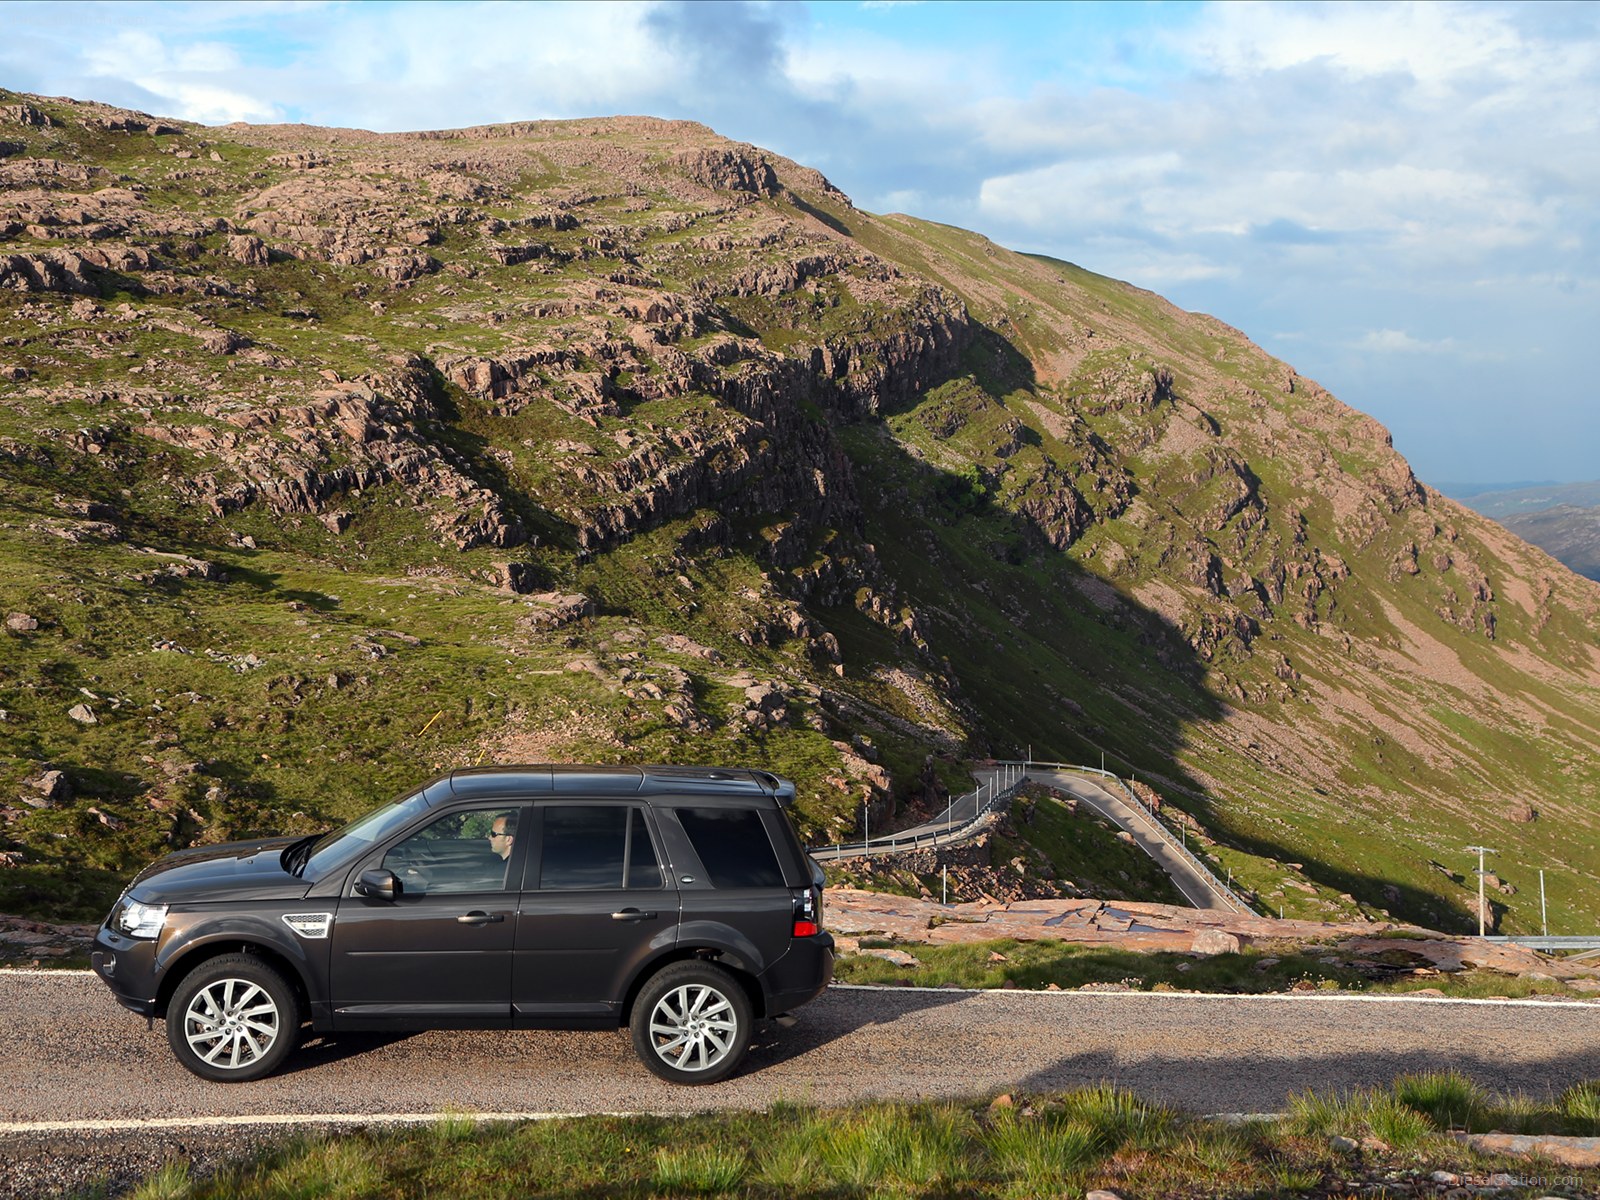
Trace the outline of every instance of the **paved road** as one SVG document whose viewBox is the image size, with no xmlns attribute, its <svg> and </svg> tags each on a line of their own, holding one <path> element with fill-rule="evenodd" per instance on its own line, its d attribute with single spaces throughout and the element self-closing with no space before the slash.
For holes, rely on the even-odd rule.
<svg viewBox="0 0 1600 1200">
<path fill-rule="evenodd" d="M 761 1107 L 779 1099 L 837 1104 L 870 1098 L 969 1097 L 1009 1090 L 1065 1089 L 1107 1079 L 1198 1112 L 1279 1110 L 1294 1090 L 1387 1083 L 1401 1072 L 1457 1066 L 1491 1088 L 1540 1094 L 1600 1075 L 1600 1005 L 1523 1002 L 1385 1001 L 1322 997 L 1192 997 L 1183 995 L 830 989 L 789 1030 L 765 1029 L 737 1077 L 709 1088 L 677 1088 L 656 1080 L 635 1060 L 621 1033 L 439 1032 L 400 1037 L 352 1036 L 311 1044 L 290 1058 L 286 1071 L 252 1084 L 210 1085 L 186 1073 L 171 1058 L 163 1033 L 117 1007 L 99 981 L 85 974 L 0 975 L 0 1138 L 41 1122 L 135 1121 L 154 1118 L 344 1113 L 675 1111 L 722 1107 Z"/>
<path fill-rule="evenodd" d="M 1278 1112 L 1293 1091 L 1388 1084 L 1398 1073 L 1456 1067 L 1492 1089 L 1544 1096 L 1584 1079 L 1600 1078 L 1600 1005 L 1427 1001 L 1382 1002 L 1314 996 L 1246 998 L 1177 995 L 829 989 L 789 1030 L 764 1029 L 737 1077 L 709 1088 L 673 1088 L 645 1072 L 620 1033 L 432 1033 L 392 1038 L 357 1036 L 308 1044 L 274 1077 L 243 1085 L 206 1084 L 176 1066 L 162 1034 L 118 1007 L 97 979 L 84 974 L 0 974 L 0 1200 L 21 1200 L 104 1183 L 119 1191 L 146 1177 L 174 1153 L 207 1170 L 284 1135 L 285 1128 L 438 1113 L 536 1114 L 764 1107 L 779 1099 L 830 1105 L 875 1098 L 980 1097 L 1004 1091 L 1046 1091 L 1108 1081 L 1197 1112 Z"/>
<path fill-rule="evenodd" d="M 1034 766 L 1029 768 L 1029 778 L 1073 795 L 1131 835 L 1142 850 L 1163 868 L 1186 899 L 1198 909 L 1234 912 L 1234 907 L 1218 893 L 1214 885 L 1153 828 L 1150 817 L 1115 791 L 1087 777 L 1069 772 L 1047 770 Z"/>
</svg>

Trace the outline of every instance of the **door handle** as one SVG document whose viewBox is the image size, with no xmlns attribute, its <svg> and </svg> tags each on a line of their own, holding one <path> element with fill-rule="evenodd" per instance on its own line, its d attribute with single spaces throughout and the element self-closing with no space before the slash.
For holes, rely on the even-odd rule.
<svg viewBox="0 0 1600 1200">
<path fill-rule="evenodd" d="M 633 922 L 656 919 L 656 912 L 642 911 L 635 908 L 628 908 L 614 912 L 610 915 L 614 921 Z"/>
<path fill-rule="evenodd" d="M 503 922 L 504 918 L 503 914 L 490 914 L 479 910 L 475 910 L 458 916 L 455 920 L 459 923 L 469 925 L 480 925 Z"/>
</svg>

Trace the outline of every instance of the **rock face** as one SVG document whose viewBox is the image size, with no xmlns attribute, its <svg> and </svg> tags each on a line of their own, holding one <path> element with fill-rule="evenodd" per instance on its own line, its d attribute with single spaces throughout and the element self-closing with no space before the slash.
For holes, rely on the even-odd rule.
<svg viewBox="0 0 1600 1200">
<path fill-rule="evenodd" d="M 1472 919 L 1462 883 L 1430 870 L 1418 846 L 1492 839 L 1521 891 L 1494 895 L 1508 929 L 1530 913 L 1526 870 L 1552 827 L 1572 831 L 1578 870 L 1599 870 L 1600 755 L 1600 590 L 1418 483 L 1382 428 L 1220 323 L 1063 263 L 1009 253 L 973 233 L 862 212 L 817 172 L 689 123 L 625 117 L 389 135 L 298 127 L 202 128 L 107 106 L 0 93 L 0 486 L 17 521 L 0 524 L 0 564 L 39 567 L 41 582 L 5 600 L 40 624 L 4 630 L 38 696 L 0 722 L 18 796 L 43 744 L 125 757 L 72 778 L 144 777 L 143 746 L 171 697 L 83 706 L 102 728 L 78 725 L 75 675 L 116 674 L 146 653 L 217 666 L 182 626 L 107 645 L 168 601 L 197 619 L 297 571 L 354 573 L 363 597 L 404 585 L 408 604 L 439 607 L 421 647 L 324 627 L 331 611 L 307 604 L 307 642 L 273 655 L 235 646 L 221 661 L 275 682 L 258 735 L 305 762 L 296 729 L 320 719 L 306 680 L 372 688 L 374 706 L 418 704 L 395 660 L 456 652 L 448 677 L 473 680 L 449 753 L 471 762 L 498 746 L 477 722 L 492 699 L 508 732 L 542 753 L 800 764 L 802 824 L 822 840 L 936 801 L 961 753 L 1035 746 L 1085 761 L 1109 750 L 1222 841 L 1303 860 L 1328 894 L 1447 925 Z M 403 773 L 395 738 L 349 752 L 386 763 L 351 786 Z M 183 726 L 227 758 L 222 727 Z M 858 733 L 890 749 L 877 763 L 855 752 Z M 331 635 L 362 662 L 329 661 Z"/>
<path fill-rule="evenodd" d="M 428 436 L 428 424 L 438 418 L 439 393 L 425 363 L 412 359 L 348 385 L 317 388 L 310 402 L 242 409 L 229 405 L 201 405 L 197 411 L 216 420 L 214 424 L 147 423 L 134 428 L 140 436 L 193 453 L 213 468 L 170 483 L 178 494 L 220 516 L 260 504 L 282 514 L 330 514 L 363 490 L 397 484 L 428 502 L 430 524 L 442 542 L 461 551 L 479 546 L 514 547 L 528 540 L 526 531 L 504 497 L 475 478 L 472 464 Z"/>
<path fill-rule="evenodd" d="M 674 162 L 689 177 L 712 188 L 744 192 L 759 197 L 771 197 L 779 191 L 778 179 L 770 163 L 753 147 L 747 145 L 725 148 L 710 148 L 687 151 L 675 157 Z"/>
</svg>

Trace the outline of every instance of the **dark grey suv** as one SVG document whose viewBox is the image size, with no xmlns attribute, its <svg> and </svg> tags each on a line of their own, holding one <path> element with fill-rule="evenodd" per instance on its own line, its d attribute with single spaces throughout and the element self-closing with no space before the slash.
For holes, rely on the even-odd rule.
<svg viewBox="0 0 1600 1200">
<path fill-rule="evenodd" d="M 462 770 L 437 778 L 334 833 L 191 849 L 161 859 L 134 878 L 99 931 L 91 963 L 125 1007 L 164 1021 L 178 1061 L 206 1079 L 243 1081 L 273 1072 L 298 1041 L 305 1022 L 318 1032 L 460 1028 L 630 1027 L 635 1049 L 652 1072 L 678 1083 L 710 1083 L 733 1072 L 749 1046 L 753 1019 L 784 1014 L 818 995 L 832 977 L 833 940 L 823 929 L 823 872 L 803 850 L 786 812 L 794 785 L 760 771 L 699 768 L 530 766 Z"/>
</svg>

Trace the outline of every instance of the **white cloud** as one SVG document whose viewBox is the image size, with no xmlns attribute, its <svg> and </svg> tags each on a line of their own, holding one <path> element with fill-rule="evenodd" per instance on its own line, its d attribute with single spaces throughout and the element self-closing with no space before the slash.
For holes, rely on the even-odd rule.
<svg viewBox="0 0 1600 1200">
<path fill-rule="evenodd" d="M 278 123 L 287 119 L 284 109 L 254 97 L 219 87 L 176 80 L 151 79 L 143 83 L 148 89 L 171 100 L 173 104 L 173 115 L 208 125 L 219 125 L 237 122 L 262 123 Z"/>
<path fill-rule="evenodd" d="M 1453 351 L 1457 344 L 1453 338 L 1447 338 L 1437 341 L 1429 341 L 1417 338 L 1403 330 L 1391 329 L 1369 330 L 1355 343 L 1355 347 L 1362 350 L 1389 353 L 1440 353 Z"/>
<path fill-rule="evenodd" d="M 1387 328 L 1368 331 L 1350 345 L 1352 349 L 1365 353 L 1384 355 L 1406 355 L 1447 356 L 1465 363 L 1481 364 L 1508 361 L 1511 356 L 1504 348 L 1492 343 L 1469 344 L 1453 336 L 1434 339 L 1419 338 L 1404 330 Z M 1519 345 L 1516 354 L 1528 355 L 1530 347 Z"/>
<path fill-rule="evenodd" d="M 238 69 L 240 62 L 239 57 L 232 47 L 216 42 L 205 42 L 177 48 L 172 55 L 172 66 L 177 70 L 185 72 L 231 72 Z"/>
<path fill-rule="evenodd" d="M 985 179 L 979 187 L 978 209 L 988 217 L 1012 224 L 1047 229 L 1068 226 L 1101 228 L 1149 215 L 1150 198 L 1158 196 L 1183 167 L 1183 159 L 1176 151 L 1157 154 L 1058 162 L 1027 171 Z"/>
<path fill-rule="evenodd" d="M 1528 68 L 1521 41 L 1505 12 L 1488 6 L 1447 3 L 1335 4 L 1299 5 L 1262 3 L 1258 1 L 1208 4 L 1196 30 L 1188 33 L 1205 61 L 1227 75 L 1242 76 L 1324 62 L 1353 75 L 1404 73 L 1423 83 L 1436 86 L 1472 73 L 1515 74 Z"/>
</svg>

